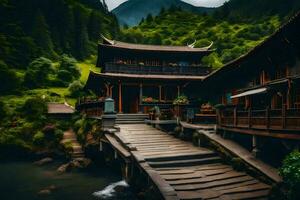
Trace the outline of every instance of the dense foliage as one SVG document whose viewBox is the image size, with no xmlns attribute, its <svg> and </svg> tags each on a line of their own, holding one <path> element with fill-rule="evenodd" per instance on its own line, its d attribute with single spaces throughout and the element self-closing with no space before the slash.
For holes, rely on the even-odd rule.
<svg viewBox="0 0 300 200">
<path fill-rule="evenodd" d="M 62 53 L 66 53 L 78 59 L 84 59 L 96 52 L 96 45 L 101 33 L 108 35 L 115 36 L 119 30 L 117 21 L 113 15 L 108 12 L 106 6 L 104 6 L 97 0 L 90 0 L 86 1 L 80 0 L 28 0 L 24 1 L 16 0 L 2 0 L 0 3 L 0 59 L 4 62 L 11 68 L 16 68 L 25 69 L 32 60 L 42 56 L 56 60 Z"/>
<path fill-rule="evenodd" d="M 286 186 L 287 190 L 285 194 L 285 199 L 290 200 L 295 200 L 300 199 L 300 190 L 299 192 L 300 184 L 300 152 L 295 150 L 286 157 L 283 163 L 283 165 L 281 169 L 280 168 L 280 173 L 283 178 L 283 181 Z"/>
<path fill-rule="evenodd" d="M 155 17 L 149 16 L 141 21 L 139 25 L 135 27 L 123 29 L 124 36 L 120 39 L 130 42 L 163 45 L 185 45 L 190 44 L 196 41 L 195 47 L 202 47 L 214 42 L 213 48 L 217 51 L 209 56 L 203 59 L 204 63 L 215 68 L 221 67 L 224 64 L 242 55 L 258 44 L 273 33 L 286 18 L 292 13 L 300 8 L 300 2 L 295 0 L 286 2 L 285 0 L 256 0 L 252 1 L 242 0 L 231 0 L 210 14 L 196 14 L 179 9 L 162 10 L 159 15 Z"/>
<path fill-rule="evenodd" d="M 153 19 L 149 17 L 145 20 L 141 22 L 139 26 L 123 30 L 125 35 L 123 39 L 130 42 L 141 43 L 171 45 L 185 45 L 193 43 L 196 39 L 196 43 L 195 47 L 201 47 L 209 45 L 212 42 L 214 42 L 213 48 L 217 51 L 204 59 L 205 63 L 214 67 L 219 67 L 223 64 L 241 55 L 246 52 L 251 48 L 255 46 L 274 31 L 280 23 L 278 17 L 265 17 L 248 23 L 242 22 L 233 22 L 226 20 L 219 20 L 213 16 L 209 15 L 198 15 L 178 10 L 176 11 L 171 11 L 163 12 L 158 16 Z"/>
</svg>

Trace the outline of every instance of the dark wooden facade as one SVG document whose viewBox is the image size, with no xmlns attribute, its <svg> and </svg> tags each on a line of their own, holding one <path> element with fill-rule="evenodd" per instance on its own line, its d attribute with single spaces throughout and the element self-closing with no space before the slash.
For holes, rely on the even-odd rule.
<svg viewBox="0 0 300 200">
<path fill-rule="evenodd" d="M 116 103 L 116 110 L 120 113 L 136 113 L 141 112 L 145 113 L 154 106 L 164 107 L 172 107 L 174 99 L 181 94 L 185 94 L 194 93 L 189 91 L 189 85 L 195 82 L 199 82 L 207 75 L 211 72 L 211 68 L 203 66 L 200 60 L 211 52 L 210 46 L 202 48 L 194 48 L 191 46 L 168 46 L 146 45 L 124 43 L 117 41 L 113 41 L 103 37 L 103 41 L 99 46 L 99 54 L 97 64 L 103 71 L 100 73 L 91 72 L 85 87 L 86 90 L 92 90 L 102 97 L 110 97 L 114 99 Z"/>
<path fill-rule="evenodd" d="M 203 82 L 203 87 L 208 89 L 209 92 L 205 95 L 207 99 L 221 105 L 218 114 L 218 129 L 223 130 L 254 135 L 258 135 L 279 138 L 300 140 L 300 73 L 300 14 L 298 13 L 270 37 L 245 55 L 229 63 L 219 70 L 208 76 Z"/>
</svg>

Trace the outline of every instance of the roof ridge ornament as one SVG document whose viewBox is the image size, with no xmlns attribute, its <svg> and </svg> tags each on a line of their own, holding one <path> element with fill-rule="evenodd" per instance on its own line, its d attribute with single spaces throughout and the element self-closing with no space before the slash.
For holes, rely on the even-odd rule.
<svg viewBox="0 0 300 200">
<path fill-rule="evenodd" d="M 197 41 L 196 38 L 192 44 L 187 44 L 188 47 L 193 48 L 194 48 L 195 45 Z"/>
<path fill-rule="evenodd" d="M 111 45 L 114 45 L 115 44 L 115 40 L 111 40 L 106 37 L 102 34 L 101 35 L 102 39 L 107 43 Z"/>
</svg>

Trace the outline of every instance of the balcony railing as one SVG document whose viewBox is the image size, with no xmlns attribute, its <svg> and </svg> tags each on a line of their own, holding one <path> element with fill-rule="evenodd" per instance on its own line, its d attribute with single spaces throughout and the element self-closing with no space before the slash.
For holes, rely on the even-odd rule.
<svg viewBox="0 0 300 200">
<path fill-rule="evenodd" d="M 76 104 L 76 110 L 80 111 L 80 112 L 85 114 L 88 116 L 100 116 L 103 114 L 104 108 L 104 98 L 102 99 L 96 98 L 92 98 L 85 97 L 78 99 L 78 100 Z"/>
<path fill-rule="evenodd" d="M 209 74 L 212 70 L 211 68 L 202 66 L 203 65 L 191 66 L 168 66 L 164 65 L 158 66 L 143 65 L 135 64 L 125 64 L 111 63 L 107 63 L 106 62 L 104 71 L 107 73 L 118 73 L 139 74 L 150 74 L 171 75 L 191 75 L 204 76 Z"/>
<path fill-rule="evenodd" d="M 282 130 L 295 131 L 300 130 L 300 109 L 285 109 L 285 107 L 282 109 L 268 109 L 268 108 L 261 110 L 239 110 L 236 108 L 227 108 L 219 111 L 218 118 L 218 123 L 222 128 L 222 126 L 234 128 L 250 128 L 254 129 L 275 130 Z"/>
</svg>

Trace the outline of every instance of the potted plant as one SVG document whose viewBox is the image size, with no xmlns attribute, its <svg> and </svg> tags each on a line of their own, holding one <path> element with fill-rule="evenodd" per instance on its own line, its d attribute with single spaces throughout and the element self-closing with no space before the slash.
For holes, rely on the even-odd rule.
<svg viewBox="0 0 300 200">
<path fill-rule="evenodd" d="M 173 104 L 176 105 L 185 105 L 189 104 L 189 100 L 188 100 L 187 96 L 183 95 L 178 96 L 175 100 L 174 98 Z"/>
</svg>

